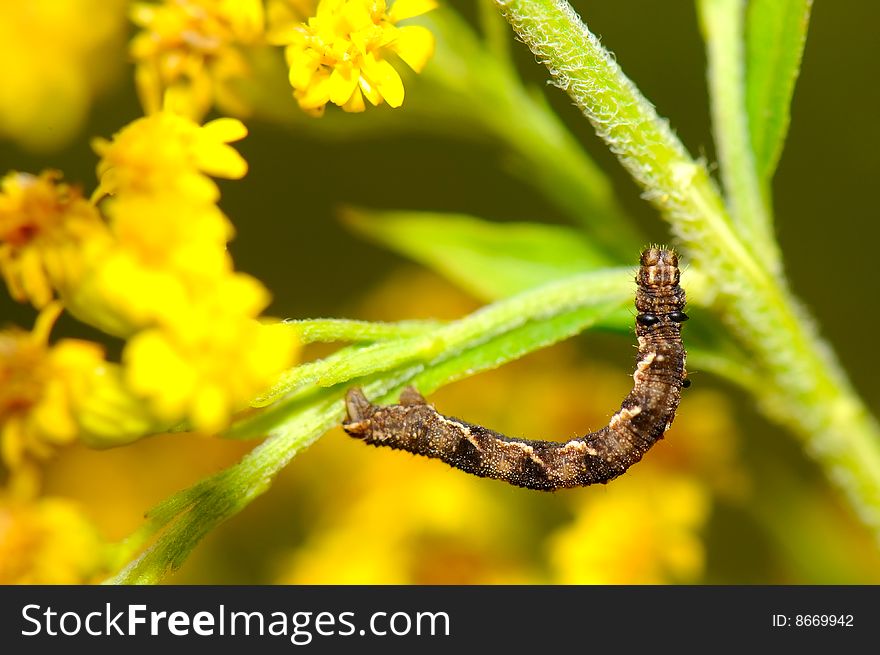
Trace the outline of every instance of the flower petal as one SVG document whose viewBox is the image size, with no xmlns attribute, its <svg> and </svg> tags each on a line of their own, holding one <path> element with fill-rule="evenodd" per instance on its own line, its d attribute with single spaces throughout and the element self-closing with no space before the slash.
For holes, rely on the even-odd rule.
<svg viewBox="0 0 880 655">
<path fill-rule="evenodd" d="M 388 15 L 389 19 L 394 22 L 420 15 L 436 8 L 438 4 L 436 0 L 395 0 Z"/>
<path fill-rule="evenodd" d="M 372 55 L 364 57 L 364 65 L 363 70 L 365 75 L 376 89 L 390 106 L 395 108 L 401 106 L 404 98 L 404 88 L 400 76 L 390 63 L 382 59 L 378 59 Z"/>
<path fill-rule="evenodd" d="M 435 40 L 433 35 L 427 28 L 420 26 L 406 26 L 398 29 L 395 40 L 389 47 L 393 51 L 416 72 L 421 72 L 435 51 Z"/>
<path fill-rule="evenodd" d="M 360 76 L 360 70 L 347 64 L 346 66 L 337 66 L 331 74 L 329 79 L 330 95 L 330 100 L 335 104 L 341 106 L 348 102 L 357 88 L 358 80 Z"/>
</svg>

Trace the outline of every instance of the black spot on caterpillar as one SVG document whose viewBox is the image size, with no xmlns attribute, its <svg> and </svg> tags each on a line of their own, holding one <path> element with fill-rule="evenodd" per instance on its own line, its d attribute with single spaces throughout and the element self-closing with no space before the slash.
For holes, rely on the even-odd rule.
<svg viewBox="0 0 880 655">
<path fill-rule="evenodd" d="M 670 249 L 651 247 L 642 252 L 638 274 L 635 304 L 638 313 L 635 329 L 638 340 L 637 364 L 633 374 L 634 386 L 606 427 L 587 435 L 564 442 L 529 440 L 508 437 L 483 427 L 439 414 L 412 386 L 403 390 L 398 405 L 378 406 L 370 403 L 359 388 L 351 388 L 346 395 L 347 417 L 342 426 L 349 435 L 372 445 L 390 447 L 441 460 L 456 468 L 479 476 L 502 480 L 514 485 L 539 490 L 549 490 L 609 482 L 638 462 L 671 425 L 679 404 L 681 388 L 689 386 L 686 369 L 686 353 L 681 340 L 681 323 L 685 321 L 685 292 L 679 285 L 678 255 Z"/>
</svg>

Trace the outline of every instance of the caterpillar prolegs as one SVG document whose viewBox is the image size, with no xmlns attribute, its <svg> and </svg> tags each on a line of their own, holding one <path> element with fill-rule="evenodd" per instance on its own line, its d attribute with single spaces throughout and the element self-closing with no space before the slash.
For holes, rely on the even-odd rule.
<svg viewBox="0 0 880 655">
<path fill-rule="evenodd" d="M 608 482 L 622 474 L 643 456 L 671 425 L 680 401 L 681 389 L 689 386 L 686 369 L 686 353 L 681 340 L 681 324 L 689 317 L 684 313 L 685 292 L 679 285 L 678 259 L 675 251 L 652 246 L 642 252 L 637 277 L 635 330 L 638 340 L 638 353 L 633 388 L 606 426 L 595 432 L 564 442 L 529 440 L 508 437 L 483 427 L 439 414 L 413 387 L 405 388 L 397 405 L 379 406 L 370 403 L 359 388 L 351 388 L 346 395 L 347 417 L 342 426 L 349 435 L 373 445 L 390 447 L 441 460 L 454 467 L 478 476 L 502 480 L 514 485 L 539 490 L 550 490 Z"/>
</svg>

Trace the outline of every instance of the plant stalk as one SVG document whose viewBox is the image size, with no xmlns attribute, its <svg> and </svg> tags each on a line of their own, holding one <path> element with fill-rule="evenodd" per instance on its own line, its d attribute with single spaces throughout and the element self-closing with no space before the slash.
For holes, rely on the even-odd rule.
<svg viewBox="0 0 880 655">
<path fill-rule="evenodd" d="M 880 541 L 880 427 L 851 387 L 830 349 L 819 337 L 813 323 L 790 292 L 781 276 L 777 276 L 766 262 L 756 257 L 731 219 L 717 189 L 703 164 L 695 162 L 675 135 L 565 0 L 494 0 L 520 38 L 549 69 L 557 85 L 566 91 L 668 222 L 693 263 L 699 268 L 716 295 L 711 308 L 753 355 L 755 364 L 766 378 L 766 390 L 756 398 L 768 415 L 791 429 L 829 477 L 844 493 L 850 505 Z"/>
</svg>

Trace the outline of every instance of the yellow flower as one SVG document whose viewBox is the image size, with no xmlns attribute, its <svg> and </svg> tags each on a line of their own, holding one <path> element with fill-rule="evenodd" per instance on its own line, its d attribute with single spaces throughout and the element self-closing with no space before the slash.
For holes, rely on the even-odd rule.
<svg viewBox="0 0 880 655">
<path fill-rule="evenodd" d="M 161 322 L 183 321 L 182 315 L 200 296 L 214 288 L 218 280 L 231 272 L 232 262 L 225 245 L 232 233 L 231 224 L 213 203 L 187 203 L 186 199 L 165 194 L 150 196 L 144 194 L 113 198 L 106 205 L 115 238 L 114 246 L 87 279 L 72 302 L 77 315 L 115 334 L 126 337 L 135 329 Z"/>
<path fill-rule="evenodd" d="M 95 197 L 109 195 L 100 206 L 107 216 L 114 245 L 96 265 L 75 295 L 69 299 L 72 311 L 82 319 L 118 336 L 128 336 L 138 328 L 176 320 L 205 293 L 209 293 L 233 270 L 226 244 L 233 236 L 233 226 L 216 205 L 220 191 L 209 175 L 236 178 L 244 175 L 248 164 L 228 143 L 246 135 L 246 128 L 235 119 L 218 119 L 203 126 L 165 111 L 137 120 L 118 132 L 111 141 L 97 140 L 94 147 L 102 157 L 97 169 L 100 181 Z"/>
<path fill-rule="evenodd" d="M 307 493 L 313 496 L 328 477 L 328 472 L 338 475 L 335 491 L 326 495 L 324 518 L 306 529 L 306 541 L 279 563 L 278 584 L 522 584 L 540 581 L 536 572 L 530 569 L 517 554 L 517 546 L 507 549 L 501 544 L 517 542 L 522 498 L 500 497 L 493 483 L 459 474 L 436 462 L 373 449 L 352 448 L 341 434 L 329 434 L 309 450 L 312 465 L 303 467 L 298 476 L 314 475 Z"/>
<path fill-rule="evenodd" d="M 434 38 L 430 31 L 420 26 L 397 27 L 398 22 L 424 13 L 436 7 L 435 0 L 396 0 L 388 9 L 385 0 L 320 0 L 314 16 L 305 22 L 274 31 L 273 41 L 286 45 L 285 53 L 289 69 L 289 78 L 300 108 L 319 115 L 329 101 L 340 106 L 346 111 L 359 112 L 365 109 L 364 97 L 374 106 L 386 101 L 391 107 L 400 107 L 404 98 L 404 87 L 399 74 L 387 59 L 389 55 L 396 55 L 415 71 L 420 73 L 433 53 Z"/>
<path fill-rule="evenodd" d="M 132 41 L 131 54 L 137 63 L 136 82 L 146 114 L 164 109 L 196 119 L 203 117 L 215 101 L 236 113 L 242 110 L 228 90 L 229 82 L 244 76 L 249 72 L 247 62 L 239 46 L 257 44 L 263 36 L 263 9 L 261 0 L 167 0 L 159 3 L 135 3 L 132 12 L 132 20 L 143 29 Z"/>
<path fill-rule="evenodd" d="M 79 426 L 76 419 L 76 405 L 91 392 L 93 378 L 105 365 L 102 349 L 99 345 L 85 341 L 65 339 L 50 347 L 47 342 L 50 329 L 60 311 L 60 305 L 54 304 L 47 307 L 40 316 L 32 333 L 13 328 L 0 331 L 0 444 L 3 462 L 13 472 L 21 468 L 28 475 L 29 457 L 44 458 L 51 454 L 54 446 L 70 443 L 79 436 Z"/>
<path fill-rule="evenodd" d="M 699 532 L 706 522 L 712 499 L 707 489 L 695 478 L 682 475 L 634 471 L 627 473 L 627 479 L 616 481 L 599 495 L 581 496 L 582 502 L 572 523 L 561 529 L 549 539 L 550 560 L 555 576 L 555 582 L 565 584 L 639 584 L 694 583 L 702 573 L 704 562 L 704 550 Z"/>
<path fill-rule="evenodd" d="M 150 268 L 175 272 L 192 279 L 206 278 L 213 279 L 229 270 L 230 263 L 225 244 L 233 237 L 233 226 L 214 203 L 188 203 L 187 199 L 165 193 L 150 195 L 127 195 L 112 199 L 105 207 L 110 220 L 117 247 L 125 251 Z"/>
<path fill-rule="evenodd" d="M 281 27 L 292 22 L 298 22 L 305 21 L 315 13 L 315 8 L 320 0 L 268 0 L 266 7 L 266 21 L 270 32 L 276 28 Z"/>
<path fill-rule="evenodd" d="M 102 158 L 97 168 L 100 184 L 94 195 L 120 195 L 136 193 L 153 194 L 162 193 L 204 202 L 215 202 L 219 195 L 218 187 L 208 176 L 236 179 L 243 177 L 247 171 L 247 163 L 228 143 L 239 140 L 248 134 L 245 126 L 238 120 L 226 118 L 212 121 L 202 126 L 188 119 L 166 112 L 161 112 L 132 122 L 116 134 L 111 141 L 96 139 L 92 145 Z"/>
<path fill-rule="evenodd" d="M 79 584 L 97 582 L 104 573 L 108 558 L 106 546 L 92 523 L 75 503 L 63 499 L 47 498 L 28 503 L 0 501 L 0 584 Z"/>
<path fill-rule="evenodd" d="M 226 290 L 215 295 L 218 302 L 205 301 L 193 307 L 172 326 L 141 331 L 129 340 L 123 354 L 127 385 L 133 392 L 146 398 L 157 417 L 171 424 L 187 419 L 197 429 L 209 433 L 216 432 L 226 426 L 232 413 L 245 407 L 250 400 L 268 387 L 283 370 L 291 365 L 297 345 L 292 333 L 281 325 L 264 325 L 246 314 L 256 314 L 265 302 L 256 296 L 268 297 L 261 285 L 250 277 L 238 275 L 226 285 Z M 221 303 L 230 302 L 231 308 Z M 253 311 L 243 312 L 248 306 Z"/>
<path fill-rule="evenodd" d="M 55 290 L 68 290 L 80 283 L 86 267 L 107 244 L 107 229 L 95 207 L 81 196 L 78 190 L 60 182 L 60 172 L 48 171 L 38 176 L 22 173 L 12 173 L 0 180 L 0 272 L 6 281 L 12 296 L 19 301 L 29 301 L 39 309 L 51 301 Z"/>
<path fill-rule="evenodd" d="M 84 122 L 93 99 L 122 71 L 124 41 L 127 28 L 125 17 L 126 0 L 30 0 L 19 2 L 9 0 L 0 3 L 0 58 L 4 62 L 0 92 L 0 138 L 11 138 L 33 151 L 57 148 L 70 140 Z"/>
</svg>

